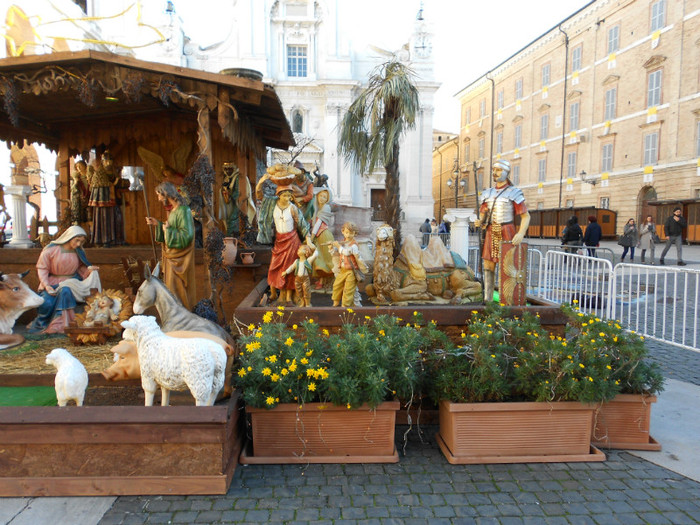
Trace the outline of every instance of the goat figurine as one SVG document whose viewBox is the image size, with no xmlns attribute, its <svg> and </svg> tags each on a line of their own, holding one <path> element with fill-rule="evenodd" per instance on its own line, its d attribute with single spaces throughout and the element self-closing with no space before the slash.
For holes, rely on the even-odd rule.
<svg viewBox="0 0 700 525">
<path fill-rule="evenodd" d="M 146 406 L 152 406 L 156 387 L 160 386 L 162 393 L 161 406 L 169 405 L 169 395 L 171 390 L 180 391 L 189 389 L 195 400 L 197 406 L 212 406 L 218 393 L 224 385 L 225 371 L 227 356 L 221 345 L 211 340 L 200 338 L 182 338 L 170 337 L 162 332 L 154 317 L 137 315 L 121 323 L 124 328 L 133 331 L 125 333 L 125 339 L 135 339 Z"/>
<path fill-rule="evenodd" d="M 60 348 L 54 348 L 46 357 L 46 363 L 54 366 L 57 370 L 55 378 L 55 388 L 57 400 L 59 406 L 66 406 L 69 400 L 74 400 L 77 406 L 82 406 L 88 382 L 88 375 L 86 370 L 80 361 L 70 354 L 66 349 Z"/>
</svg>

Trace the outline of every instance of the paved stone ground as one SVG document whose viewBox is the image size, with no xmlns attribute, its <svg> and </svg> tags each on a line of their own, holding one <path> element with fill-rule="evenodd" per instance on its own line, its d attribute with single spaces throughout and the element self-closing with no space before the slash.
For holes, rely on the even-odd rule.
<svg viewBox="0 0 700 525">
<path fill-rule="evenodd" d="M 608 461 L 600 463 L 478 465 L 449 465 L 434 441 L 437 426 L 423 427 L 422 440 L 415 428 L 410 434 L 405 455 L 394 465 L 298 465 L 239 466 L 226 496 L 119 497 L 99 525 L 157 523 L 417 524 L 596 524 L 671 524 L 676 525 L 700 523 L 700 484 L 623 451 L 607 451 Z M 647 339 L 652 359 L 660 364 L 666 377 L 700 385 L 700 353 Z M 402 430 L 397 429 L 397 445 L 400 450 Z"/>
</svg>

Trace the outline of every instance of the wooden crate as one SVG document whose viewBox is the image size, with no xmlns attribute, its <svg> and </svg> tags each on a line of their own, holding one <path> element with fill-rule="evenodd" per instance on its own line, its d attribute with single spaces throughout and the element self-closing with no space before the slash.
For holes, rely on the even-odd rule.
<svg viewBox="0 0 700 525">
<path fill-rule="evenodd" d="M 233 477 L 241 447 L 243 432 L 239 427 L 239 394 L 235 392 L 226 402 L 212 407 L 181 406 L 155 407 L 134 406 L 0 407 L 0 496 L 26 497 L 43 496 L 64 496 L 225 494 Z"/>
</svg>

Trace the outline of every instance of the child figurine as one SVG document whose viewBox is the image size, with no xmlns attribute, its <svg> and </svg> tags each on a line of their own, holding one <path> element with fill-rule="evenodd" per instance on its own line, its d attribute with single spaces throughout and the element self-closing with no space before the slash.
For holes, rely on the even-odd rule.
<svg viewBox="0 0 700 525">
<path fill-rule="evenodd" d="M 360 257 L 358 244 L 355 239 L 358 229 L 354 223 L 346 221 L 341 230 L 345 240 L 342 244 L 336 241 L 333 244 L 334 249 L 339 255 L 339 268 L 334 281 L 332 294 L 333 306 L 340 306 L 342 301 L 342 307 L 352 307 L 355 303 L 355 293 L 357 289 L 358 279 L 358 274 L 367 273 L 367 267 Z"/>
<path fill-rule="evenodd" d="M 104 326 L 108 326 L 113 321 L 118 320 L 118 315 L 113 311 L 115 303 L 113 299 L 102 293 L 93 303 L 91 308 L 86 315 L 85 321 L 83 325 L 87 327 L 93 327 L 96 323 L 100 323 Z"/>
<path fill-rule="evenodd" d="M 295 271 L 295 287 L 300 307 L 311 307 L 311 290 L 310 277 L 313 267 L 313 263 L 318 255 L 318 251 L 304 243 L 297 251 L 298 259 L 285 270 L 285 276 Z"/>
</svg>

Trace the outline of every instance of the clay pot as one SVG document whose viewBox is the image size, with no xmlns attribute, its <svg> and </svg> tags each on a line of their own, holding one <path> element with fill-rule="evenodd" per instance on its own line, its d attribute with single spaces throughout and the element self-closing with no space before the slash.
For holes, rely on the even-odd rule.
<svg viewBox="0 0 700 525">
<path fill-rule="evenodd" d="M 242 264 L 248 265 L 254 263 L 255 256 L 255 252 L 242 252 L 240 255 Z"/>
<path fill-rule="evenodd" d="M 222 256 L 224 265 L 229 266 L 235 264 L 236 260 L 238 245 L 238 239 L 231 237 L 224 237 L 224 248 L 222 252 Z"/>
</svg>

